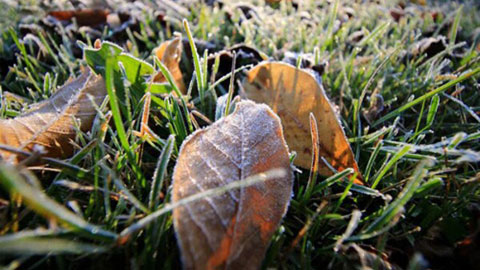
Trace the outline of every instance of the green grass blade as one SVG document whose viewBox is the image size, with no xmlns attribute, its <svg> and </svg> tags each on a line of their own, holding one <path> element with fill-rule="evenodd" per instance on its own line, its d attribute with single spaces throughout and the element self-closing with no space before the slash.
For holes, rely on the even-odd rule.
<svg viewBox="0 0 480 270">
<path fill-rule="evenodd" d="M 456 12 L 456 15 L 452 26 L 449 35 L 449 45 L 452 46 L 455 44 L 459 26 L 462 13 L 463 5 L 461 5 Z"/>
<path fill-rule="evenodd" d="M 430 127 L 432 125 L 435 118 L 435 116 L 438 110 L 440 99 L 438 95 L 434 95 L 432 98 L 427 115 L 426 123 L 426 127 Z"/>
<path fill-rule="evenodd" d="M 231 70 L 231 75 L 230 79 L 229 88 L 228 94 L 225 107 L 224 116 L 226 116 L 230 114 L 231 101 L 232 101 L 234 89 L 235 68 L 236 62 L 236 55 L 237 54 L 233 53 L 233 58 Z"/>
<path fill-rule="evenodd" d="M 154 174 L 150 192 L 149 197 L 149 202 L 148 206 L 150 210 L 154 210 L 158 206 L 159 202 L 159 197 L 158 195 L 161 189 L 165 176 L 167 170 L 167 166 L 172 154 L 174 146 L 174 135 L 170 135 L 167 140 L 163 150 L 159 158 Z"/>
<path fill-rule="evenodd" d="M 377 188 L 376 187 L 384 176 L 389 170 L 392 166 L 396 164 L 402 157 L 410 151 L 411 147 L 410 145 L 406 145 L 399 151 L 394 155 L 383 169 L 377 176 L 374 181 L 371 187 L 373 189 Z"/>
<path fill-rule="evenodd" d="M 336 17 L 337 17 L 338 10 L 340 1 L 339 0 L 335 0 L 334 4 L 333 4 L 327 29 L 326 34 L 327 39 L 324 42 L 321 47 L 321 53 L 325 52 L 325 51 L 333 42 L 333 29 Z"/>
<path fill-rule="evenodd" d="M 68 240 L 60 238 L 31 237 L 27 238 L 16 238 L 14 234 L 0 237 L 0 254 L 8 254 L 25 256 L 26 255 L 47 255 L 70 254 L 84 254 L 103 253 L 109 250 L 108 248 L 96 245 L 78 242 L 77 240 Z"/>
<path fill-rule="evenodd" d="M 190 28 L 186 19 L 184 19 L 183 22 L 184 29 L 186 32 L 189 42 L 193 58 L 194 64 L 195 73 L 197 78 L 198 91 L 199 91 L 200 98 L 203 102 L 204 95 L 203 74 L 200 63 L 199 55 L 195 44 L 193 36 L 190 30 Z"/>
<path fill-rule="evenodd" d="M 354 173 L 354 171 L 352 168 L 348 168 L 344 170 L 340 172 L 339 172 L 332 176 L 321 182 L 316 185 L 314 190 L 312 194 L 313 195 L 320 192 L 327 187 L 339 181 L 348 175 Z"/>
<path fill-rule="evenodd" d="M 365 181 L 367 184 L 370 177 L 371 168 L 372 170 L 374 163 L 374 162 L 379 153 L 381 148 L 383 145 L 383 141 L 380 141 L 376 146 L 370 157 L 366 167 L 364 175 L 365 179 Z"/>
<path fill-rule="evenodd" d="M 426 169 L 430 161 L 425 160 L 420 162 L 415 171 L 413 175 L 411 180 L 407 183 L 405 187 L 402 191 L 392 203 L 386 207 L 381 216 L 372 222 L 367 228 L 365 232 L 368 234 L 372 233 L 378 230 L 386 224 L 390 223 L 393 218 L 401 211 L 402 211 L 403 207 L 412 197 L 420 184 L 421 180 L 425 177 L 428 171 Z"/>
</svg>

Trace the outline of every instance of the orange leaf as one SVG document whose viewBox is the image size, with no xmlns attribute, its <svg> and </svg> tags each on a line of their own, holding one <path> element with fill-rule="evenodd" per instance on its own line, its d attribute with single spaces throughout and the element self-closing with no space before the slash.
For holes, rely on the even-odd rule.
<svg viewBox="0 0 480 270">
<path fill-rule="evenodd" d="M 34 104 L 29 112 L 12 119 L 0 119 L 0 144 L 27 151 L 32 151 L 35 144 L 43 146 L 46 151 L 46 156 L 51 157 L 69 157 L 73 152 L 73 146 L 69 141 L 74 139 L 77 132 L 74 126 L 74 118 L 80 122 L 80 128 L 83 132 L 90 130 L 96 114 L 96 110 L 88 96 L 89 95 L 93 96 L 94 101 L 98 104 L 102 102 L 106 95 L 105 83 L 101 76 L 93 75 L 88 68 L 81 76 L 63 86 L 49 99 L 40 103 Z M 0 156 L 6 159 L 12 154 L 8 152 L 0 150 Z M 25 157 L 18 157 L 13 159 L 15 162 Z"/>
<path fill-rule="evenodd" d="M 276 62 L 266 62 L 258 65 L 248 72 L 247 78 L 244 84 L 244 95 L 251 100 L 269 105 L 280 117 L 284 127 L 286 140 L 290 148 L 298 153 L 294 163 L 298 166 L 310 170 L 312 157 L 309 115 L 311 111 L 318 121 L 320 156 L 325 158 L 336 170 L 341 171 L 350 167 L 360 174 L 353 154 L 344 132 L 336 115 L 322 87 L 310 73 L 284 63 Z M 319 173 L 328 176 L 334 173 L 320 160 Z M 362 183 L 357 178 L 356 183 Z"/>
<path fill-rule="evenodd" d="M 157 58 L 165 65 L 172 75 L 179 90 L 184 94 L 186 93 L 186 88 L 183 79 L 183 75 L 180 69 L 179 64 L 181 59 L 182 51 L 182 41 L 181 37 L 176 37 L 175 39 L 168 41 L 163 42 L 158 48 L 154 51 Z M 162 83 L 163 82 L 168 82 L 161 72 L 160 72 L 154 76 L 154 82 Z"/>
<path fill-rule="evenodd" d="M 181 206 L 173 211 L 174 226 L 176 231 L 185 269 L 259 269 L 270 240 L 286 211 L 292 190 L 293 177 L 280 120 L 276 114 L 265 105 L 259 105 L 249 101 L 244 101 L 237 104 L 234 113 L 191 135 L 182 145 L 173 176 L 173 202 L 206 190 L 226 185 L 226 184 L 278 168 L 284 169 L 287 173 L 286 177 L 267 180 L 253 185 L 229 191 L 222 195 L 202 199 L 194 203 Z"/>
</svg>

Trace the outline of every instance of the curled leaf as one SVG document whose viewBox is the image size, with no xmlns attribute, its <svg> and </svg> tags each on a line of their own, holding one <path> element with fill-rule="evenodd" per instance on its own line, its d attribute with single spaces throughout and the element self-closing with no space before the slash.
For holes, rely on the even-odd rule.
<svg viewBox="0 0 480 270">
<path fill-rule="evenodd" d="M 180 151 L 173 177 L 173 202 L 200 192 L 221 186 L 278 168 L 286 171 L 285 177 L 272 179 L 239 189 L 229 191 L 220 196 L 203 198 L 195 203 L 181 206 L 173 211 L 174 223 L 185 269 L 259 269 L 270 240 L 286 211 L 291 194 L 293 177 L 280 120 L 273 111 L 264 105 L 259 105 L 247 100 L 237 103 L 234 113 L 195 133 L 185 140 Z"/>
<path fill-rule="evenodd" d="M 163 42 L 155 51 L 156 56 L 168 69 L 172 75 L 180 91 L 185 94 L 186 92 L 186 87 L 183 80 L 183 75 L 180 69 L 179 64 L 182 54 L 182 41 L 181 37 L 176 37 L 175 39 L 168 41 Z M 154 82 L 161 82 L 159 83 L 167 82 L 167 80 L 161 72 L 160 72 L 154 76 Z"/>
<path fill-rule="evenodd" d="M 442 36 L 436 36 L 438 37 L 433 37 L 425 38 L 421 40 L 414 44 L 411 53 L 414 56 L 419 56 L 425 54 L 427 58 L 430 58 L 442 51 L 447 47 L 447 44 L 446 37 Z"/>
<path fill-rule="evenodd" d="M 312 157 L 311 142 L 309 124 L 309 113 L 313 113 L 318 122 L 320 153 L 336 170 L 341 171 L 350 167 L 359 172 L 358 167 L 351 149 L 340 123 L 322 87 L 311 74 L 287 64 L 278 62 L 266 62 L 258 65 L 249 71 L 244 86 L 244 95 L 251 100 L 269 105 L 280 117 L 284 127 L 286 140 L 290 148 L 297 152 L 296 165 L 310 170 Z M 325 175 L 333 175 L 332 171 L 322 162 L 320 162 L 319 173 Z M 357 184 L 362 182 L 356 179 Z"/>
<path fill-rule="evenodd" d="M 81 130 L 86 131 L 90 129 L 96 114 L 96 110 L 88 96 L 92 96 L 94 102 L 98 104 L 102 102 L 106 95 L 105 83 L 101 76 L 94 75 L 89 69 L 76 79 L 66 84 L 57 91 L 51 98 L 38 104 L 34 104 L 29 112 L 12 119 L 0 119 L 0 144 L 6 145 L 28 151 L 32 151 L 35 145 L 39 145 L 43 146 L 47 157 L 66 157 L 71 155 L 74 149 L 70 141 L 74 139 L 77 132 L 74 121 L 77 121 Z M 0 156 L 6 160 L 11 154 L 9 152 L 0 150 Z M 17 161 L 24 157 L 17 157 L 12 160 Z"/>
</svg>

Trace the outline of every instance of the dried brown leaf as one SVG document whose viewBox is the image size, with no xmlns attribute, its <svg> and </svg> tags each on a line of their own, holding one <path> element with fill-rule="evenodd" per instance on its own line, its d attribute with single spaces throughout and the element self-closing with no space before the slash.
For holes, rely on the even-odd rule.
<svg viewBox="0 0 480 270">
<path fill-rule="evenodd" d="M 183 75 L 180 69 L 179 64 L 182 54 L 182 40 L 180 36 L 175 39 L 163 42 L 155 51 L 156 57 L 165 65 L 172 75 L 179 90 L 184 94 L 186 94 L 186 87 L 183 80 Z M 163 74 L 160 72 L 154 76 L 154 82 L 162 83 L 167 81 Z"/>
<path fill-rule="evenodd" d="M 234 181 L 241 180 L 272 169 L 281 168 L 287 171 L 286 177 L 267 180 L 241 189 L 231 190 L 219 196 L 205 198 L 199 201 L 176 208 L 172 214 L 185 269 L 259 269 L 271 237 L 285 213 L 291 196 L 293 176 L 289 161 L 288 150 L 283 137 L 282 127 L 278 116 L 265 105 L 259 105 L 247 100 L 237 103 L 234 113 L 191 135 L 182 145 L 173 176 L 173 198 L 174 202 L 202 191 L 223 186 Z"/>
<path fill-rule="evenodd" d="M 432 57 L 437 54 L 443 51 L 447 46 L 447 42 L 446 37 L 439 35 L 441 36 L 425 38 L 421 40 L 414 44 L 411 53 L 414 57 L 419 56 L 425 54 L 427 59 Z"/>
<path fill-rule="evenodd" d="M 71 22 L 74 18 L 79 26 L 96 26 L 107 22 L 107 17 L 110 12 L 104 9 L 81 9 L 77 10 L 66 10 L 52 11 L 47 14 L 51 16 L 60 21 L 64 21 Z"/>
<path fill-rule="evenodd" d="M 318 122 L 320 151 L 320 156 L 324 157 L 336 170 L 341 171 L 349 167 L 353 168 L 360 175 L 358 167 L 348 141 L 331 104 L 326 96 L 322 87 L 310 73 L 281 62 L 266 62 L 258 65 L 249 72 L 243 86 L 245 96 L 251 100 L 269 105 L 280 117 L 285 131 L 285 138 L 290 148 L 298 153 L 294 164 L 310 170 L 312 157 L 311 138 L 309 126 L 309 113 L 313 113 Z M 332 171 L 320 160 L 319 173 L 325 175 L 333 175 Z M 357 178 L 356 183 L 362 183 Z"/>
<path fill-rule="evenodd" d="M 76 131 L 74 123 L 74 119 L 80 123 L 79 127 L 82 131 L 86 131 L 91 128 L 96 112 L 95 108 L 88 96 L 91 95 L 94 101 L 98 104 L 102 102 L 106 95 L 105 83 L 101 76 L 93 75 L 88 68 L 83 74 L 76 79 L 66 84 L 62 87 L 49 99 L 40 103 L 34 104 L 29 112 L 12 119 L 0 119 L 0 144 L 7 145 L 11 147 L 32 152 L 34 145 L 43 146 L 48 157 L 67 157 L 71 155 L 74 149 L 71 140 L 75 139 Z M 0 150 L 0 157 L 6 159 L 12 154 L 8 152 Z M 25 157 L 14 157 L 13 160 L 15 162 Z"/>
</svg>

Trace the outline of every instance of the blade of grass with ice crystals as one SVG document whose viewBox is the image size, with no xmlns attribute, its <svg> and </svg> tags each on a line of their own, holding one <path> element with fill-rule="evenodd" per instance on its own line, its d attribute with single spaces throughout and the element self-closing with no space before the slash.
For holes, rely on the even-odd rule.
<svg viewBox="0 0 480 270">
<path fill-rule="evenodd" d="M 149 213 L 150 212 L 147 207 L 142 204 L 132 193 L 117 176 L 115 172 L 108 167 L 104 162 L 100 162 L 99 166 L 101 166 L 108 174 L 116 187 L 125 197 L 129 202 L 133 204 L 136 208 L 145 213 Z"/>
<path fill-rule="evenodd" d="M 233 96 L 234 86 L 235 72 L 236 58 L 236 54 L 234 51 L 233 56 L 233 58 L 231 70 L 231 74 L 229 86 L 229 89 L 225 107 L 224 116 L 227 116 L 229 113 L 230 115 L 230 107 Z"/>
<path fill-rule="evenodd" d="M 351 187 L 351 190 L 359 193 L 375 197 L 380 197 L 385 198 L 385 197 L 382 193 L 377 190 L 370 188 L 366 186 L 362 185 L 353 184 Z M 333 172 L 337 174 L 338 173 L 336 169 L 332 167 L 332 166 L 325 158 L 321 157 L 322 162 L 324 162 L 327 167 Z M 349 180 L 345 177 L 341 177 L 345 180 L 340 182 L 340 185 L 345 186 L 349 185 Z M 342 171 L 342 173 L 346 171 L 352 168 L 349 168 Z M 326 180 L 335 177 L 335 175 L 331 177 Z"/>
<path fill-rule="evenodd" d="M 162 73 L 165 77 L 171 86 L 172 86 L 175 93 L 180 100 L 184 109 L 184 115 L 187 121 L 189 132 L 193 132 L 193 125 L 191 120 L 186 102 L 183 96 L 175 83 L 174 79 L 172 75 L 166 66 L 160 61 L 159 61 L 157 57 L 155 60 Z"/>
<path fill-rule="evenodd" d="M 189 42 L 193 58 L 194 64 L 195 74 L 197 78 L 197 84 L 199 93 L 201 100 L 203 103 L 205 86 L 203 84 L 204 80 L 203 79 L 203 74 L 197 49 L 191 32 L 188 23 L 186 19 L 183 20 L 183 25 L 187 35 Z"/>
<path fill-rule="evenodd" d="M 370 177 L 370 173 L 373 166 L 374 162 L 380 151 L 380 149 L 383 145 L 383 141 L 379 141 L 373 151 L 368 161 L 365 171 L 365 183 L 368 183 L 368 181 Z"/>
<path fill-rule="evenodd" d="M 374 122 L 372 126 L 376 126 L 390 119 L 395 117 L 401 113 L 412 107 L 437 94 L 443 92 L 447 90 L 451 87 L 479 73 L 480 73 L 480 67 L 478 67 L 471 71 L 466 73 L 454 80 L 450 81 L 435 89 L 431 91 L 400 107 L 384 116 L 375 122 Z"/>
<path fill-rule="evenodd" d="M 34 188 L 27 183 L 18 172 L 17 169 L 6 164 L 0 163 L 0 184 L 11 194 L 17 194 L 21 196 L 27 206 L 39 214 L 49 219 L 53 219 L 75 230 L 80 232 L 86 236 L 94 239 L 113 240 L 117 239 L 117 234 L 102 229 L 97 226 L 88 223 L 84 220 L 71 212 L 61 205 L 47 196 L 41 191 Z"/>
<path fill-rule="evenodd" d="M 432 190 L 437 188 L 443 185 L 443 183 L 444 183 L 442 179 L 438 177 L 436 177 L 429 180 L 425 183 L 420 186 L 419 187 L 415 192 L 415 197 L 418 198 L 424 198 L 426 194 L 428 194 Z"/>
<path fill-rule="evenodd" d="M 348 175 L 352 174 L 354 171 L 352 168 L 348 168 L 344 170 L 340 172 L 339 172 L 316 185 L 314 190 L 312 194 L 315 194 L 321 191 L 325 188 L 339 181 Z"/>
<path fill-rule="evenodd" d="M 457 9 L 453 25 L 449 34 L 449 46 L 453 46 L 455 44 L 459 26 L 462 13 L 463 5 L 459 5 L 461 6 Z"/>
<path fill-rule="evenodd" d="M 397 152 L 377 176 L 374 181 L 371 187 L 373 189 L 375 189 L 377 185 L 378 185 L 380 181 L 385 175 L 391 167 L 397 163 L 404 155 L 408 153 L 412 146 L 406 145 L 398 152 Z"/>
<path fill-rule="evenodd" d="M 427 160 L 425 160 L 420 162 L 413 174 L 412 179 L 408 182 L 403 190 L 399 194 L 396 199 L 392 203 L 388 205 L 381 215 L 368 226 L 365 233 L 369 234 L 374 232 L 378 230 L 390 222 L 390 220 L 400 212 L 405 204 L 410 200 L 415 193 L 419 186 L 421 181 L 426 175 L 428 171 L 427 168 L 430 162 Z"/>
<path fill-rule="evenodd" d="M 336 17 L 337 17 L 338 9 L 340 0 L 336 0 L 332 8 L 331 16 L 329 20 L 327 31 L 327 36 L 326 34 L 327 39 L 324 42 L 320 49 L 321 50 L 320 52 L 322 53 L 332 44 L 333 40 L 333 29 Z"/>
<path fill-rule="evenodd" d="M 37 236 L 34 234 L 30 235 L 26 235 L 23 233 L 17 233 L 13 234 L 7 235 L 0 237 L 0 254 L 15 254 L 23 256 L 28 255 L 44 255 L 67 254 L 88 254 L 106 252 L 108 249 L 104 247 L 81 242 L 54 237 L 42 237 L 41 235 Z"/>
<path fill-rule="evenodd" d="M 170 135 L 167 140 L 163 150 L 160 156 L 155 170 L 151 187 L 151 191 L 149 195 L 149 202 L 148 206 L 150 210 L 154 210 L 158 206 L 159 202 L 159 198 L 158 193 L 159 193 L 164 180 L 165 175 L 167 168 L 168 163 L 170 159 L 173 150 L 174 142 L 174 135 Z"/>
</svg>

